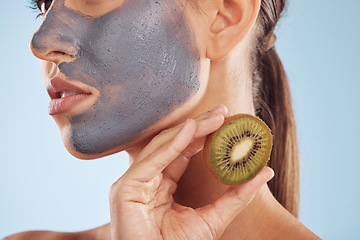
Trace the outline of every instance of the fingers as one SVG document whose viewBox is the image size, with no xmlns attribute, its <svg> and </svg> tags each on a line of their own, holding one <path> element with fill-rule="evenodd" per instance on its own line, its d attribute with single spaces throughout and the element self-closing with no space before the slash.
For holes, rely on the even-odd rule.
<svg viewBox="0 0 360 240">
<path fill-rule="evenodd" d="M 165 145 L 157 151 L 156 151 L 145 159 L 141 161 L 135 163 L 130 167 L 137 170 L 132 172 L 132 178 L 138 181 L 142 182 L 146 182 L 151 180 L 157 176 L 174 160 L 186 149 L 192 140 L 194 135 L 196 131 L 197 126 L 195 121 L 189 118 L 184 125 L 178 133 L 170 143 Z"/>
<path fill-rule="evenodd" d="M 190 160 L 191 157 L 202 150 L 204 145 L 205 140 L 204 136 L 203 138 L 198 139 L 193 142 L 171 163 L 164 171 L 164 175 L 172 180 L 176 183 L 177 183 L 187 168 L 189 164 Z"/>
<path fill-rule="evenodd" d="M 223 105 L 218 105 L 218 106 L 207 112 L 199 116 L 194 119 L 197 124 L 197 131 L 194 138 L 199 138 L 208 134 L 218 129 L 222 125 L 223 120 L 227 113 L 227 108 Z M 170 141 L 171 141 L 183 126 L 185 124 L 181 124 L 178 126 L 165 130 L 155 137 L 142 151 L 137 158 L 138 161 L 144 159 L 153 152 L 157 150 Z"/>
<path fill-rule="evenodd" d="M 134 180 L 141 181 L 149 181 L 158 175 L 166 168 L 165 175 L 174 181 L 177 182 L 187 167 L 191 157 L 202 149 L 204 144 L 205 136 L 218 129 L 222 124 L 227 110 L 224 105 L 220 105 L 211 111 L 200 116 L 195 120 L 188 120 L 182 125 L 165 131 L 148 144 L 143 151 L 149 152 L 140 154 L 134 163 L 125 174 Z"/>
<path fill-rule="evenodd" d="M 222 124 L 224 120 L 224 114 L 227 112 L 225 107 L 221 105 L 219 107 L 215 108 L 216 110 L 207 115 L 197 122 L 197 130 L 194 136 L 193 142 L 189 146 L 164 170 L 164 174 L 175 182 L 179 182 L 178 181 L 185 171 L 189 163 L 191 157 L 202 150 L 205 142 L 206 136 L 219 128 Z"/>
<path fill-rule="evenodd" d="M 257 176 L 248 182 L 238 186 L 231 187 L 218 199 L 214 203 L 199 209 L 197 209 L 198 213 L 208 225 L 216 240 L 221 236 L 223 232 L 230 223 L 250 202 L 262 185 L 269 181 L 274 175 L 274 173 L 272 169 L 266 166 Z"/>
<path fill-rule="evenodd" d="M 227 114 L 227 108 L 223 105 L 221 104 L 219 105 L 208 112 L 202 115 L 195 119 L 196 120 L 198 124 L 198 128 L 196 134 L 195 133 L 195 138 L 199 138 L 205 136 L 219 128 L 223 122 L 223 120 L 219 126 L 217 125 L 215 126 L 211 124 L 211 120 L 213 122 L 219 122 L 216 120 L 222 119 L 222 121 Z"/>
</svg>

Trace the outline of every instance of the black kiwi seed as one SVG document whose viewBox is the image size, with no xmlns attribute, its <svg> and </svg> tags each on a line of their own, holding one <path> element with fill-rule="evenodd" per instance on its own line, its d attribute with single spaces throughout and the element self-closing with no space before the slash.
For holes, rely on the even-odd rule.
<svg viewBox="0 0 360 240">
<path fill-rule="evenodd" d="M 232 185 L 241 184 L 248 181 L 256 176 L 267 163 L 270 157 L 272 145 L 272 137 L 271 132 L 264 122 L 255 116 L 244 114 L 239 114 L 226 119 L 224 124 L 219 130 L 208 137 L 204 149 L 206 165 L 214 171 L 212 171 L 219 180 L 225 184 Z"/>
</svg>

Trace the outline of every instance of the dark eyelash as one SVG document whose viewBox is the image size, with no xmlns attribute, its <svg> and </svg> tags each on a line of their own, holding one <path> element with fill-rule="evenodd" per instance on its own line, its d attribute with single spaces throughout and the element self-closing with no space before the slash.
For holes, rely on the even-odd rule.
<svg viewBox="0 0 360 240">
<path fill-rule="evenodd" d="M 28 0 L 28 8 L 29 8 L 34 11 L 38 11 L 38 7 L 37 2 L 36 0 Z"/>
<path fill-rule="evenodd" d="M 37 20 L 42 14 L 39 9 L 38 6 L 37 0 L 28 0 L 28 5 L 27 7 L 33 11 L 33 12 L 38 13 L 36 17 Z"/>
</svg>

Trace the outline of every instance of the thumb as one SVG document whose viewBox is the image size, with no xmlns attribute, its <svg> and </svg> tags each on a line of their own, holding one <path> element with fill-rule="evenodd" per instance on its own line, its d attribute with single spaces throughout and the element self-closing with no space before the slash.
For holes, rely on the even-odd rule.
<svg viewBox="0 0 360 240">
<path fill-rule="evenodd" d="M 213 203 L 198 209 L 197 210 L 198 213 L 207 224 L 209 227 L 211 232 L 214 239 L 219 239 L 227 227 L 231 222 L 250 202 L 262 185 L 272 179 L 274 175 L 274 171 L 268 167 L 263 168 L 259 174 L 251 180 L 241 185 L 237 186 L 233 186 L 228 189 L 224 194 Z"/>
</svg>

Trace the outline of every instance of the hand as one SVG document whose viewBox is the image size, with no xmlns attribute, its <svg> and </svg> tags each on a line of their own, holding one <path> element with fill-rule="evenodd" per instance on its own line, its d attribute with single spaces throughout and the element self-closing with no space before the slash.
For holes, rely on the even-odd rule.
<svg viewBox="0 0 360 240">
<path fill-rule="evenodd" d="M 176 189 L 178 181 L 187 167 L 191 157 L 202 149 L 206 136 L 220 127 L 226 114 L 226 107 L 220 106 L 194 120 L 190 119 L 181 125 L 164 131 L 157 136 L 145 147 L 125 174 L 116 182 L 112 186 L 110 192 L 111 235 L 112 240 L 125 239 L 206 239 L 219 239 L 226 228 L 230 223 L 247 205 L 261 186 L 272 178 L 274 172 L 269 168 L 265 167 L 254 179 L 242 185 L 229 188 L 221 197 L 211 204 L 198 209 L 185 207 L 175 203 L 172 196 Z"/>
</svg>

